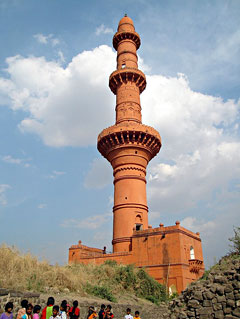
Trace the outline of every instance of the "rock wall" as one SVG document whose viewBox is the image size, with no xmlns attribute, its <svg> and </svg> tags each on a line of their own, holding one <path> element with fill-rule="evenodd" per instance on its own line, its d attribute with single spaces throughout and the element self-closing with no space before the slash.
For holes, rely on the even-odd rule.
<svg viewBox="0 0 240 319">
<path fill-rule="evenodd" d="M 223 258 L 219 263 L 208 275 L 206 280 L 199 281 L 194 283 L 182 293 L 182 295 L 170 302 L 169 310 L 171 311 L 170 319 L 177 319 L 192 318 L 205 319 L 215 318 L 217 319 L 230 318 L 228 319 L 240 318 L 240 257 L 236 256 L 235 258 Z"/>
<path fill-rule="evenodd" d="M 25 292 L 21 292 L 0 288 L 0 313 L 4 312 L 5 306 L 6 303 L 11 301 L 12 303 L 13 301 L 14 309 L 14 313 L 16 313 L 21 307 L 21 300 L 26 299 L 31 303 L 34 305 L 37 304 L 42 304 L 46 302 L 45 300 L 40 298 L 40 294 L 39 293 Z"/>
</svg>

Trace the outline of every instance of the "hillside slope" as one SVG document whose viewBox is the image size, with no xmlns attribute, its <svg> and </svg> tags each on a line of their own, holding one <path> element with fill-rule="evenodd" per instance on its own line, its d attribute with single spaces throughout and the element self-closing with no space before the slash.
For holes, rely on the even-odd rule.
<svg viewBox="0 0 240 319">
<path fill-rule="evenodd" d="M 86 265 L 78 264 L 62 266 L 57 265 L 51 266 L 47 261 L 41 262 L 36 258 L 29 254 L 21 255 L 17 249 L 8 247 L 4 245 L 0 247 L 0 287 L 22 291 L 31 291 L 52 294 L 61 292 L 76 293 L 80 296 L 93 295 L 113 302 L 118 300 L 119 296 L 126 294 L 130 296 L 143 298 L 156 303 L 166 300 L 165 287 L 161 285 L 146 273 L 144 269 L 139 269 L 129 265 L 118 265 L 112 261 L 108 261 L 102 265 Z"/>
</svg>

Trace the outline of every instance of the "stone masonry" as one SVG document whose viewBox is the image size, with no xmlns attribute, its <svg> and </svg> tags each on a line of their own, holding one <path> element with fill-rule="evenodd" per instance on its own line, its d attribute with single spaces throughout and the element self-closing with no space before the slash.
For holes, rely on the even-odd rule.
<svg viewBox="0 0 240 319">
<path fill-rule="evenodd" d="M 221 319 L 225 318 L 232 319 L 240 318 L 240 257 L 235 254 L 235 258 L 224 257 L 213 269 L 208 275 L 206 280 L 200 280 L 194 283 L 182 293 L 179 298 L 177 298 L 170 302 L 171 319 L 197 318 L 202 319 L 208 319 L 212 318 Z"/>
</svg>

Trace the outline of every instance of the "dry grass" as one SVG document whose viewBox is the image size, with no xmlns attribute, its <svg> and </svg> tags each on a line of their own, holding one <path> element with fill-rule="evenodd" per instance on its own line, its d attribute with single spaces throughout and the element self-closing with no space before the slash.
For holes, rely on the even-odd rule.
<svg viewBox="0 0 240 319">
<path fill-rule="evenodd" d="M 74 264 L 70 266 L 49 265 L 46 261 L 41 262 L 30 254 L 20 254 L 16 248 L 10 248 L 3 244 L 0 248 L 0 287 L 14 289 L 24 291 L 35 291 L 44 292 L 57 291 L 61 292 L 67 289 L 71 292 L 76 292 L 82 295 L 90 294 L 110 300 L 115 302 L 117 296 L 124 293 L 124 292 L 156 302 L 165 299 L 165 290 L 163 286 L 159 284 L 147 274 L 144 270 L 135 268 L 128 265 L 119 265 L 109 261 L 102 265 L 89 264 L 91 265 Z"/>
</svg>

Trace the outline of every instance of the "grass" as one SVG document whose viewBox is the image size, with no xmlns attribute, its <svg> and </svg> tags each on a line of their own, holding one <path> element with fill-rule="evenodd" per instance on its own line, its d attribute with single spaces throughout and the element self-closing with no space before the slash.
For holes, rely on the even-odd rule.
<svg viewBox="0 0 240 319">
<path fill-rule="evenodd" d="M 0 287 L 25 291 L 45 292 L 56 291 L 62 292 L 67 289 L 71 292 L 76 292 L 81 295 L 93 295 L 113 302 L 117 301 L 117 297 L 125 293 L 148 300 L 156 304 L 167 299 L 165 287 L 149 276 L 145 270 L 136 268 L 131 265 L 120 265 L 113 261 L 107 261 L 102 265 L 88 264 L 90 265 L 76 264 L 62 266 L 56 265 L 52 266 L 46 261 L 41 262 L 30 254 L 22 254 L 15 248 L 10 248 L 3 244 L 0 248 Z"/>
</svg>

